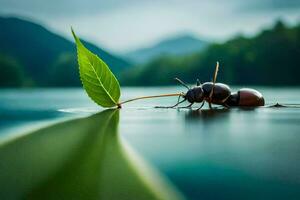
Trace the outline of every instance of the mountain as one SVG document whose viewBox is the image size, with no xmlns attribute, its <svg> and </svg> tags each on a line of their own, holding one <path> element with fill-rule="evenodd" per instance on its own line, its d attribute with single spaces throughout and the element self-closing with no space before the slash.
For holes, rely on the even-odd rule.
<svg viewBox="0 0 300 200">
<path fill-rule="evenodd" d="M 80 85 L 78 74 L 76 59 L 76 48 L 74 43 L 48 30 L 42 26 L 32 22 L 17 18 L 11 17 L 0 17 L 0 55 L 7 57 L 19 63 L 23 68 L 24 73 L 33 84 L 39 86 L 76 86 Z M 130 63 L 88 42 L 84 42 L 87 47 L 93 52 L 101 57 L 110 67 L 114 73 L 118 74 L 123 70 L 130 66 Z M 69 80 L 74 82 L 66 82 L 61 85 L 63 80 Z M 57 74 L 55 68 L 61 73 Z"/>
<path fill-rule="evenodd" d="M 173 77 L 178 77 L 186 82 L 195 84 L 197 77 L 203 82 L 211 80 L 216 61 L 220 61 L 220 67 L 217 80 L 226 84 L 241 85 L 259 85 L 280 86 L 284 85 L 289 86 L 300 86 L 300 69 L 299 65 L 300 61 L 300 23 L 296 26 L 292 27 L 287 26 L 280 21 L 278 21 L 273 28 L 264 30 L 260 33 L 253 37 L 247 37 L 239 36 L 228 41 L 222 44 L 213 44 L 206 48 L 204 51 L 181 57 L 177 56 L 160 57 L 140 67 L 132 68 L 122 74 L 120 81 L 122 85 L 144 85 L 148 86 L 159 85 L 169 85 L 176 84 Z"/>
<path fill-rule="evenodd" d="M 209 43 L 206 41 L 200 40 L 190 35 L 183 35 L 179 36 L 164 40 L 150 47 L 146 48 L 139 49 L 128 53 L 124 55 L 127 58 L 131 60 L 136 63 L 145 63 L 155 58 L 167 55 L 177 56 L 178 55 L 180 56 L 189 54 L 200 51 L 207 47 Z"/>
</svg>

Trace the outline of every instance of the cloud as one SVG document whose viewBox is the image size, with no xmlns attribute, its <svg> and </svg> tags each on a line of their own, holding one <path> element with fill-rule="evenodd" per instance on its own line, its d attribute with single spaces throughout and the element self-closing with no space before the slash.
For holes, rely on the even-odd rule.
<svg viewBox="0 0 300 200">
<path fill-rule="evenodd" d="M 80 35 L 98 44 L 114 51 L 125 51 L 148 45 L 168 36 L 185 32 L 191 32 L 196 34 L 200 37 L 209 38 L 219 41 L 225 40 L 239 33 L 243 33 L 249 35 L 254 34 L 262 28 L 266 26 L 270 26 L 274 20 L 281 18 L 290 23 L 297 23 L 300 19 L 300 0 L 254 0 L 250 1 L 238 0 L 227 0 L 226 3 L 215 0 L 206 1 L 196 0 L 112 0 L 91 0 L 87 1 L 79 0 L 26 0 L 22 1 L 18 0 L 0 0 L 0 13 L 19 15 L 28 17 L 40 21 L 52 29 L 70 38 L 70 26 L 72 25 Z"/>
<path fill-rule="evenodd" d="M 127 0 L 108 0 L 110 1 L 102 0 L 91 0 L 87 1 L 81 0 L 26 0 L 22 1 L 18 0 L 0 0 L 1 8 L 0 6 L 0 11 L 4 12 L 8 12 L 13 11 L 11 12 L 30 13 L 36 15 L 47 15 L 51 17 L 56 16 L 69 16 L 86 15 L 93 14 L 101 12 L 102 13 L 110 12 L 111 10 L 122 9 L 129 7 L 134 6 L 142 5 L 146 3 L 150 3 L 152 1 Z"/>
<path fill-rule="evenodd" d="M 2 12 L 10 12 L 31 13 L 35 15 L 63 16 L 86 15 L 100 13 L 98 12 L 104 13 L 109 12 L 113 10 L 128 9 L 134 7 L 142 9 L 150 5 L 154 5 L 158 7 L 162 6 L 164 7 L 183 6 L 183 7 L 207 5 L 223 5 L 227 9 L 231 7 L 237 7 L 242 8 L 246 10 L 256 10 L 261 9 L 261 10 L 284 9 L 294 9 L 300 7 L 300 0 L 254 0 L 250 1 L 238 0 L 227 0 L 226 3 L 221 3 L 217 0 L 204 1 L 194 0 L 188 0 L 184 1 L 180 0 L 166 0 L 162 1 L 156 0 L 92 0 L 85 1 L 81 0 L 23 0 L 0 0 L 1 5 L 0 10 Z"/>
</svg>

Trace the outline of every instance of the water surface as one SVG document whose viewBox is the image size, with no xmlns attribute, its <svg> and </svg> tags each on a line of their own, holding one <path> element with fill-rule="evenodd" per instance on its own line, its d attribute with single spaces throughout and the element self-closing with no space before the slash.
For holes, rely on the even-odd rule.
<svg viewBox="0 0 300 200">
<path fill-rule="evenodd" d="M 176 97 L 140 101 L 134 102 L 124 106 L 120 111 L 119 134 L 122 140 L 127 143 L 156 169 L 165 176 L 189 199 L 296 199 L 300 198 L 300 193 L 298 189 L 300 185 L 300 160 L 300 108 L 291 108 L 223 109 L 219 108 L 215 111 L 204 110 L 200 112 L 188 110 L 164 109 L 154 109 L 153 107 L 159 105 L 170 105 L 176 102 Z M 104 110 L 91 102 L 82 89 L 39 89 L 35 90 L 0 90 L 0 136 L 2 142 L 31 130 L 59 121 L 85 117 Z M 264 94 L 267 104 L 281 103 L 286 104 L 299 104 L 300 95 L 299 88 L 257 88 Z M 126 99 L 138 96 L 177 92 L 185 90 L 177 87 L 164 87 L 160 88 L 124 88 L 122 99 Z"/>
</svg>

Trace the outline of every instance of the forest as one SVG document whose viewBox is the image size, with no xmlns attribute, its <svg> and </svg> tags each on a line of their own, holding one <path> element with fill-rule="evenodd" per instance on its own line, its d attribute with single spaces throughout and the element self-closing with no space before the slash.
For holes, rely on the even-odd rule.
<svg viewBox="0 0 300 200">
<path fill-rule="evenodd" d="M 280 21 L 276 21 L 278 22 L 271 28 L 264 30 L 255 36 L 250 38 L 240 35 L 222 44 L 211 44 L 199 52 L 195 52 L 182 56 L 169 56 L 164 54 L 160 57 L 155 58 L 145 64 L 133 64 L 125 59 L 110 54 L 89 43 L 86 43 L 94 53 L 98 54 L 110 67 L 120 81 L 122 86 L 147 86 L 170 85 L 176 84 L 173 79 L 177 77 L 189 83 L 194 83 L 197 78 L 203 82 L 210 81 L 213 73 L 216 61 L 220 61 L 220 68 L 218 81 L 236 85 L 260 85 L 279 86 L 290 85 L 288 86 L 300 85 L 300 81 L 298 77 L 300 73 L 300 25 L 289 27 Z M 34 27 L 27 30 L 28 34 L 19 35 L 1 32 L 0 37 L 2 42 L 0 50 L 0 87 L 78 87 L 82 86 L 79 80 L 75 49 L 75 45 L 57 35 L 50 34 L 41 27 L 30 25 Z M 14 37 L 17 39 L 10 38 L 6 39 L 5 37 Z M 35 35 L 31 35 L 34 29 Z M 16 30 L 15 26 L 12 30 Z"/>
<path fill-rule="evenodd" d="M 272 28 L 263 31 L 254 37 L 248 38 L 241 36 L 236 37 L 222 44 L 211 44 L 205 51 L 182 57 L 160 57 L 142 66 L 131 68 L 123 73 L 120 78 L 123 85 L 144 85 L 148 86 L 161 85 L 170 85 L 175 84 L 174 77 L 178 77 L 189 83 L 193 83 L 198 79 L 203 82 L 210 81 L 213 73 L 216 61 L 220 61 L 220 68 L 218 77 L 218 81 L 238 85 L 268 85 L 272 86 L 287 85 L 300 85 L 300 78 L 299 80 L 300 69 L 299 65 L 300 61 L 300 25 L 293 27 L 287 27 L 283 22 L 279 21 Z"/>
</svg>

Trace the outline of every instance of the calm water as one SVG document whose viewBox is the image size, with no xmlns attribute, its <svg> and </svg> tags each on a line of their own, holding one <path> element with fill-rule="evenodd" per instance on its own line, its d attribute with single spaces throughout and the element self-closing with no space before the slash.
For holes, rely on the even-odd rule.
<svg viewBox="0 0 300 200">
<path fill-rule="evenodd" d="M 200 112 L 188 110 L 164 109 L 154 109 L 153 106 L 173 104 L 177 99 L 173 97 L 139 101 L 126 104 L 120 111 L 119 134 L 122 140 L 129 144 L 134 150 L 171 181 L 187 199 L 295 199 L 300 199 L 300 159 L 300 108 L 290 108 L 226 109 L 219 109 L 215 111 L 204 110 Z M 25 132 L 59 121 L 87 116 L 104 110 L 94 104 L 86 95 L 82 89 L 40 89 L 36 90 L 0 90 L 0 135 L 1 141 L 6 141 Z M 300 104 L 300 88 L 257 88 L 264 94 L 267 104 L 273 104 L 278 102 L 284 104 Z M 178 92 L 183 88 L 171 87 L 162 88 L 124 88 L 122 99 L 126 99 L 139 96 Z"/>
</svg>

